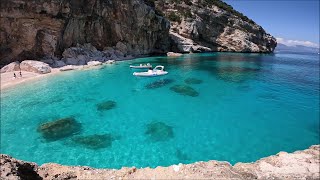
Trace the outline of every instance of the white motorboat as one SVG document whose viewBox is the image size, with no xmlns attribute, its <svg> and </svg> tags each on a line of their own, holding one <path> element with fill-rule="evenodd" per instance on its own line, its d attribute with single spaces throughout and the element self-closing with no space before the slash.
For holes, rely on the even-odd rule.
<svg viewBox="0 0 320 180">
<path fill-rule="evenodd" d="M 146 64 L 141 64 L 138 66 L 130 65 L 130 68 L 139 69 L 153 68 L 152 67 L 152 65 L 148 63 Z"/>
<path fill-rule="evenodd" d="M 133 75 L 138 76 L 150 77 L 155 76 L 165 75 L 169 73 L 166 71 L 164 71 L 164 66 L 159 65 L 157 66 L 153 69 L 154 70 L 150 69 L 146 72 L 134 72 Z"/>
</svg>

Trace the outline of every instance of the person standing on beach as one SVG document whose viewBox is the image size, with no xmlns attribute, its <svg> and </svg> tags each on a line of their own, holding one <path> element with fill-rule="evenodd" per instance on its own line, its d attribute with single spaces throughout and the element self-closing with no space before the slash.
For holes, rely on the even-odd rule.
<svg viewBox="0 0 320 180">
<path fill-rule="evenodd" d="M 22 77 L 22 74 L 20 69 L 19 75 L 20 73 L 20 77 Z"/>
<path fill-rule="evenodd" d="M 16 78 L 16 74 L 14 72 L 14 78 Z"/>
</svg>

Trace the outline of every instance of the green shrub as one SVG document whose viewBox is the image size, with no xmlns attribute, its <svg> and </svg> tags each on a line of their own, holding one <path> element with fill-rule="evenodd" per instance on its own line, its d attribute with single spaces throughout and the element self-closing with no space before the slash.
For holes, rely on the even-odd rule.
<svg viewBox="0 0 320 180">
<path fill-rule="evenodd" d="M 210 8 L 213 4 L 214 5 L 220 8 L 237 16 L 243 20 L 251 23 L 255 23 L 253 21 L 246 16 L 239 12 L 233 9 L 233 7 L 224 2 L 220 0 L 202 0 L 202 5 L 206 6 L 210 6 Z"/>
<path fill-rule="evenodd" d="M 168 16 L 169 20 L 181 23 L 181 19 L 179 15 L 178 15 L 174 12 L 170 12 Z"/>
<path fill-rule="evenodd" d="M 185 9 L 182 14 L 185 18 L 192 18 L 193 16 L 190 9 Z"/>
<path fill-rule="evenodd" d="M 155 9 L 155 13 L 160 16 L 164 16 L 163 17 L 166 15 L 162 12 L 162 10 L 157 7 Z"/>
</svg>

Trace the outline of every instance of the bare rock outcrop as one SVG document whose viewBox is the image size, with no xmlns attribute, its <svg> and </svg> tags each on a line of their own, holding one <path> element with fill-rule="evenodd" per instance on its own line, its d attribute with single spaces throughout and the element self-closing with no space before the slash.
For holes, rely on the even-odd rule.
<svg viewBox="0 0 320 180">
<path fill-rule="evenodd" d="M 186 0 L 182 1 L 166 0 L 155 1 L 158 11 L 162 11 L 166 17 L 170 20 L 171 24 L 170 31 L 170 35 L 172 42 L 172 50 L 176 52 L 194 52 L 217 51 L 244 52 L 262 52 L 264 53 L 273 52 L 276 46 L 276 39 L 268 33 L 260 26 L 247 17 L 235 10 L 230 6 L 222 1 L 218 0 Z"/>
<path fill-rule="evenodd" d="M 239 173 L 243 174 L 247 174 L 251 176 L 251 177 L 255 177 L 259 179 L 320 179 L 320 145 L 315 145 L 303 151 L 297 151 L 293 153 L 280 152 L 276 155 L 261 159 L 256 162 L 252 163 L 237 163 L 234 167 Z"/>
<path fill-rule="evenodd" d="M 18 62 L 13 62 L 1 68 L 1 73 L 9 72 L 18 71 L 20 70 L 20 63 Z"/>
<path fill-rule="evenodd" d="M 15 159 L 7 155 L 1 154 L 0 159 L 0 167 L 1 173 L 0 171 L 1 177 L 0 179 L 12 180 L 19 179 L 32 179 L 37 180 L 42 179 L 36 171 L 37 171 L 38 165 L 34 163 L 22 161 Z"/>
<path fill-rule="evenodd" d="M 101 51 L 97 50 L 94 46 L 89 43 L 87 43 L 83 45 L 78 44 L 76 45 L 78 46 L 65 49 L 63 53 L 62 54 L 63 58 L 60 61 L 67 65 L 85 65 L 93 61 L 97 61 L 102 63 L 107 61 L 110 60 L 117 60 L 130 59 L 134 56 L 128 54 L 126 47 L 123 43 L 117 43 L 117 47 L 105 47 L 103 51 Z M 57 60 L 53 62 L 52 66 L 57 67 L 61 67 Z"/>
<path fill-rule="evenodd" d="M 95 66 L 102 65 L 102 62 L 96 61 L 90 61 L 86 64 L 89 66 Z"/>
<path fill-rule="evenodd" d="M 182 55 L 184 54 L 172 52 L 168 52 L 167 55 L 169 57 L 177 57 Z"/>
<path fill-rule="evenodd" d="M 43 62 L 31 60 L 25 60 L 20 63 L 20 67 L 22 71 L 34 72 L 36 73 L 43 74 L 50 73 L 51 71 L 51 67 L 47 64 Z"/>
<path fill-rule="evenodd" d="M 320 145 L 314 145 L 308 149 L 301 151 L 297 151 L 293 153 L 289 153 L 281 152 L 276 155 L 264 158 L 252 163 L 238 163 L 233 166 L 227 162 L 212 161 L 204 162 L 198 162 L 191 164 L 185 164 L 173 165 L 168 167 L 146 168 L 138 169 L 134 167 L 132 168 L 121 168 L 120 170 L 110 169 L 96 169 L 88 167 L 74 166 L 66 166 L 50 163 L 39 166 L 35 164 L 18 160 L 6 155 L 1 154 L 1 179 L 23 179 L 28 177 L 32 179 L 42 178 L 45 179 L 126 179 L 289 179 L 320 179 Z"/>
<path fill-rule="evenodd" d="M 273 52 L 276 45 L 276 39 L 269 34 L 260 26 L 225 3 L 219 0 L 186 0 L 182 1 L 168 0 L 126 0 L 122 1 L 116 0 L 62 0 L 44 0 L 40 1 L 18 0 L 2 0 L 0 8 L 0 66 L 5 65 L 15 60 L 33 59 L 42 60 L 55 67 L 61 67 L 62 63 L 73 65 L 84 65 L 89 61 L 105 61 L 111 59 L 129 59 L 136 56 L 170 52 L 182 52 L 229 51 L 238 52 Z M 81 54 L 83 50 L 89 50 L 95 54 Z M 57 62 L 56 57 L 62 58 L 62 62 Z"/>
<path fill-rule="evenodd" d="M 134 55 L 144 55 L 156 52 L 165 52 L 169 45 L 168 40 L 169 22 L 164 18 L 156 14 L 153 8 L 145 4 L 143 0 L 127 0 L 123 1 L 115 0 L 88 0 L 84 1 L 78 0 L 46 0 L 40 1 L 18 0 L 1 0 L 0 13 L 1 16 L 0 21 L 0 65 L 4 65 L 16 60 L 49 58 L 54 56 L 61 57 L 63 52 L 68 48 L 75 47 L 79 44 L 91 43 L 94 47 L 101 51 L 106 47 L 116 47 L 127 54 Z M 68 59 L 72 64 L 74 60 Z"/>
</svg>

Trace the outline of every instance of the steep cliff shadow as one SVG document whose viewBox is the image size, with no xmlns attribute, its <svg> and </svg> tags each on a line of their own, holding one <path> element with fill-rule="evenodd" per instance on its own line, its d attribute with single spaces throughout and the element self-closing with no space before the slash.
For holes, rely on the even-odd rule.
<svg viewBox="0 0 320 180">
<path fill-rule="evenodd" d="M 36 171 L 34 166 L 30 164 L 26 163 L 22 164 L 19 164 L 17 171 L 18 177 L 22 179 L 23 180 L 33 179 L 34 180 L 41 180 L 43 179 Z"/>
<path fill-rule="evenodd" d="M 143 61 L 138 63 L 145 63 L 160 64 L 164 66 L 167 70 L 179 68 L 187 68 L 191 71 L 204 71 L 209 72 L 213 76 L 224 81 L 229 82 L 241 83 L 251 79 L 259 78 L 260 74 L 270 70 L 272 70 L 272 64 L 268 63 L 269 57 L 270 55 L 254 53 L 251 54 L 247 53 L 225 53 L 216 52 L 218 53 L 213 53 L 194 55 L 185 55 L 178 58 L 165 57 L 155 58 L 150 61 Z"/>
<path fill-rule="evenodd" d="M 217 78 L 222 80 L 228 82 L 242 83 L 248 80 L 256 78 L 262 70 L 262 60 L 259 55 L 255 56 L 251 56 L 246 54 L 236 53 L 238 54 L 228 53 L 217 53 L 217 55 L 211 58 L 209 61 L 214 61 L 210 65 L 206 65 L 206 64 L 197 66 L 197 70 L 206 71 L 213 75 Z"/>
</svg>

